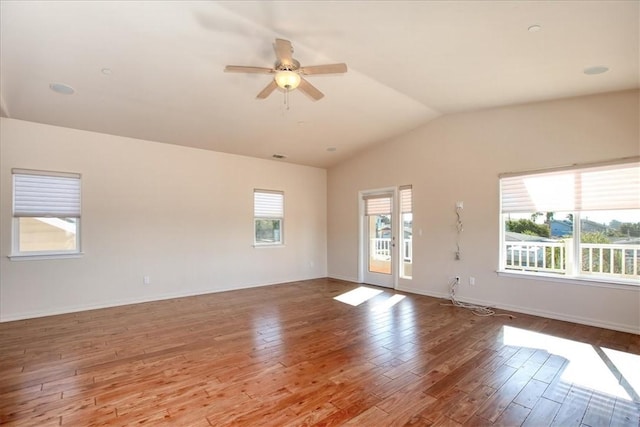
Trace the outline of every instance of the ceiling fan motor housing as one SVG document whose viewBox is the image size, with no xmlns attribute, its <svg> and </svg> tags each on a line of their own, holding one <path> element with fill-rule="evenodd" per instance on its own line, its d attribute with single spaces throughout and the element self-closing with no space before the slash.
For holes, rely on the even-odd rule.
<svg viewBox="0 0 640 427">
<path fill-rule="evenodd" d="M 279 71 L 294 71 L 294 72 L 300 69 L 300 64 L 297 60 L 293 59 L 292 59 L 291 63 L 287 63 L 287 64 L 280 62 L 282 61 L 277 61 L 274 68 Z"/>
</svg>

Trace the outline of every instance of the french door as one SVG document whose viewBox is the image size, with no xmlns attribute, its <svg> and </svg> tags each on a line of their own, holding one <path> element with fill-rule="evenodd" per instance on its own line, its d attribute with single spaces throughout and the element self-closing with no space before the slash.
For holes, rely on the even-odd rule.
<svg viewBox="0 0 640 427">
<path fill-rule="evenodd" d="M 362 281 L 369 284 L 393 288 L 396 271 L 396 261 L 397 257 L 396 244 L 396 227 L 394 223 L 394 190 L 384 192 L 366 193 L 362 194 L 362 204 L 363 208 L 361 236 L 361 265 Z"/>
</svg>

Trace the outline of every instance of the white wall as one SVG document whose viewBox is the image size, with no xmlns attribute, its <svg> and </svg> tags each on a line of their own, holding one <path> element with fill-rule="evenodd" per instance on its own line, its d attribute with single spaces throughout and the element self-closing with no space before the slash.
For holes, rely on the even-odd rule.
<svg viewBox="0 0 640 427">
<path fill-rule="evenodd" d="M 136 302 L 321 277 L 326 277 L 326 170 L 201 150 L 2 118 L 0 124 L 0 317 L 2 321 Z M 12 168 L 76 172 L 82 174 L 83 215 L 82 220 L 82 258 L 70 259 L 16 261 L 8 258 L 11 250 Z M 281 190 L 285 192 L 285 246 L 278 248 L 253 248 L 253 192 L 254 188 Z M 143 285 L 143 275 L 150 276 L 151 284 Z"/>
<path fill-rule="evenodd" d="M 414 230 L 413 281 L 399 281 L 398 289 L 446 298 L 450 278 L 456 275 L 463 276 L 458 298 L 545 316 L 640 333 L 640 288 L 616 288 L 498 276 L 499 226 L 499 200 L 498 173 L 529 170 L 640 155 L 640 115 L 638 90 L 614 93 L 443 116 L 410 133 L 383 144 L 328 171 L 328 276 L 358 281 L 358 191 L 407 184 L 413 184 L 414 206 Z M 456 230 L 455 201 L 464 201 L 463 219 L 464 229 L 461 238 L 462 260 L 454 261 Z M 475 287 L 467 285 L 469 275 L 477 278 Z M 422 237 L 416 232 L 422 228 Z"/>
</svg>

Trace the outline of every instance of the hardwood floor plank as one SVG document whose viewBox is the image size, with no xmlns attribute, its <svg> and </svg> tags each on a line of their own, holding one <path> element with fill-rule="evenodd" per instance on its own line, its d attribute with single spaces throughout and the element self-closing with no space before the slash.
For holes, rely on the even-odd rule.
<svg viewBox="0 0 640 427">
<path fill-rule="evenodd" d="M 466 427 L 485 427 L 491 425 L 495 425 L 490 423 L 485 419 L 477 415 L 473 415 L 464 425 Z"/>
<path fill-rule="evenodd" d="M 408 402 L 415 401 L 420 401 L 426 406 L 430 405 L 437 400 L 437 399 L 424 393 L 421 383 L 418 381 L 415 383 L 411 384 L 396 392 L 376 404 L 377 407 L 390 414 L 394 413 L 407 406 Z"/>
<path fill-rule="evenodd" d="M 337 411 L 336 407 L 329 403 L 324 403 L 317 405 L 313 408 L 310 408 L 302 414 L 295 418 L 288 426 L 293 427 L 306 427 L 310 426 L 317 425 L 318 421 L 326 418 L 328 415 L 333 414 Z"/>
<path fill-rule="evenodd" d="M 495 393 L 483 406 L 479 412 L 478 415 L 488 420 L 493 423 L 509 405 L 525 386 L 529 381 L 531 377 L 527 372 L 521 371 L 516 371 L 501 387 L 497 389 Z"/>
<path fill-rule="evenodd" d="M 535 406 L 542 395 L 548 386 L 548 384 L 534 379 L 531 379 L 516 397 L 513 402 L 525 407 L 531 409 Z"/>
<path fill-rule="evenodd" d="M 524 427 L 531 427 L 546 426 L 551 424 L 561 406 L 559 403 L 545 398 L 540 398 L 525 421 L 522 425 Z"/>
<path fill-rule="evenodd" d="M 523 424 L 530 413 L 531 409 L 520 405 L 516 403 L 510 403 L 495 421 L 494 426 L 519 426 Z"/>
<path fill-rule="evenodd" d="M 410 384 L 417 382 L 420 378 L 420 377 L 408 371 L 406 374 L 399 377 L 395 378 L 390 381 L 386 382 L 377 388 L 374 394 L 383 399 L 384 399 L 390 396 L 394 393 Z"/>
<path fill-rule="evenodd" d="M 543 394 L 544 398 L 555 401 L 561 403 L 563 402 L 572 386 L 572 384 L 564 380 L 562 375 L 569 363 L 567 360 L 564 360 L 561 368 L 558 369 L 555 376 L 554 376 L 549 385 Z"/>
<path fill-rule="evenodd" d="M 580 426 L 593 392 L 576 386 L 572 386 L 562 403 L 562 405 L 552 422 L 552 426 L 565 427 Z"/>
<path fill-rule="evenodd" d="M 405 427 L 430 427 L 434 425 L 433 421 L 428 420 L 423 417 L 418 415 L 413 417 L 402 426 Z"/>
<path fill-rule="evenodd" d="M 550 355 L 533 377 L 534 379 L 548 383 L 551 383 L 562 367 L 565 365 L 566 361 L 563 357 L 555 355 Z"/>
<path fill-rule="evenodd" d="M 495 392 L 496 390 L 480 384 L 476 389 L 471 391 L 448 412 L 448 417 L 461 424 L 465 424 L 479 409 Z"/>
<path fill-rule="evenodd" d="M 518 369 L 522 367 L 536 352 L 536 349 L 530 348 L 522 347 L 508 360 L 504 363 L 508 366 Z"/>
<path fill-rule="evenodd" d="M 394 426 L 401 426 L 407 424 L 408 422 L 416 417 L 420 417 L 421 412 L 432 405 L 437 400 L 423 393 L 413 393 L 411 399 L 397 399 L 392 406 L 386 406 L 389 410 L 384 412 L 388 414 L 385 418 L 385 425 Z M 384 402 L 376 406 L 376 407 L 380 407 Z"/>
<path fill-rule="evenodd" d="M 491 371 L 495 371 L 498 367 L 506 366 L 505 363 L 508 360 L 518 351 L 518 348 L 510 346 L 502 346 L 498 351 L 495 357 L 492 359 L 487 360 L 484 364 L 480 365 L 480 368 L 486 370 Z M 511 368 L 515 370 L 515 368 Z"/>
<path fill-rule="evenodd" d="M 374 406 L 348 421 L 343 425 L 348 426 L 358 426 L 356 427 L 365 426 L 384 425 L 387 421 L 386 422 L 387 413 L 380 409 Z"/>
<path fill-rule="evenodd" d="M 640 336 L 525 315 L 479 318 L 466 310 L 444 305 L 442 300 L 408 293 L 395 306 L 384 306 L 395 291 L 388 289 L 356 308 L 333 298 L 361 285 L 333 279 L 314 280 L 138 304 L 0 324 L 0 423 L 9 426 L 89 426 L 146 424 L 164 426 L 415 426 L 579 425 L 623 427 L 640 425 L 640 403 L 604 392 L 592 381 L 588 390 L 570 378 L 588 378 L 591 372 L 553 348 L 553 338 L 590 344 L 597 353 L 607 355 L 607 348 L 622 352 L 633 363 L 640 363 Z M 529 333 L 550 335 L 549 346 L 510 345 L 513 330 L 524 336 Z M 620 381 L 623 373 L 607 356 L 601 362 Z M 633 377 L 625 373 L 623 388 L 633 387 Z"/>
<path fill-rule="evenodd" d="M 362 397 L 351 399 L 351 403 L 348 405 L 319 420 L 313 425 L 317 427 L 328 427 L 339 426 L 350 420 L 355 418 L 367 410 L 375 406 L 381 399 L 377 397 L 369 394 L 364 394 Z"/>
<path fill-rule="evenodd" d="M 456 407 L 464 398 L 468 396 L 467 394 L 452 387 L 448 392 L 444 394 L 419 414 L 423 417 L 434 422 L 434 423 L 439 420 L 444 421 L 442 418 L 447 417 L 454 411 Z"/>
<path fill-rule="evenodd" d="M 518 370 L 514 368 L 506 365 L 503 365 L 496 369 L 493 373 L 489 373 L 486 378 L 482 380 L 482 384 L 497 390 L 501 388 Z"/>
<path fill-rule="evenodd" d="M 451 371 L 442 379 L 425 390 L 425 392 L 437 398 L 451 388 L 455 386 L 467 375 L 471 372 L 475 371 L 479 365 L 483 363 L 486 360 L 492 357 L 494 353 L 492 350 L 482 350 L 479 354 L 475 354 L 462 364 Z"/>
<path fill-rule="evenodd" d="M 609 426 L 613 414 L 613 410 L 615 403 L 615 397 L 595 392 L 592 395 L 581 423 L 590 426 Z"/>
<path fill-rule="evenodd" d="M 634 402 L 621 398 L 617 398 L 613 411 L 610 426 L 615 427 L 635 427 L 640 426 L 640 402 Z"/>
</svg>

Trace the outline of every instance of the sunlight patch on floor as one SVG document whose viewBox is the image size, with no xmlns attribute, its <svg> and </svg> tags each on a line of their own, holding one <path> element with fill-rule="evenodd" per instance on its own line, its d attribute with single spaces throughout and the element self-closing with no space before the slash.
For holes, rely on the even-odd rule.
<svg viewBox="0 0 640 427">
<path fill-rule="evenodd" d="M 405 295 L 395 294 L 389 298 L 376 304 L 370 309 L 374 312 L 381 312 L 385 311 L 389 309 L 404 299 Z"/>
<path fill-rule="evenodd" d="M 353 306 L 357 306 L 361 304 L 383 292 L 382 290 L 375 289 L 362 286 L 342 294 L 333 298 L 336 300 Z"/>
<path fill-rule="evenodd" d="M 504 326 L 503 341 L 505 345 L 542 349 L 566 359 L 568 363 L 561 375 L 561 379 L 565 382 L 588 388 L 629 400 L 636 400 L 640 392 L 640 356 L 597 346 L 513 327 Z"/>
</svg>

